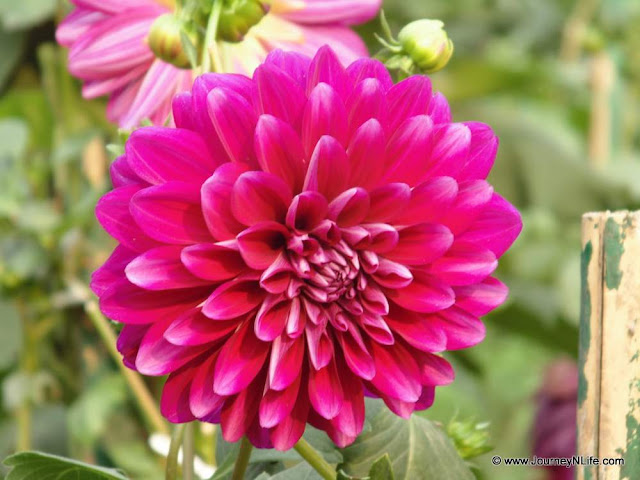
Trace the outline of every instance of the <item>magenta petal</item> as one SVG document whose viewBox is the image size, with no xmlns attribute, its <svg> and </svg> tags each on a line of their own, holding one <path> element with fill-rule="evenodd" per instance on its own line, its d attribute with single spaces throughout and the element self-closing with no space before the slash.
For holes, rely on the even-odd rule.
<svg viewBox="0 0 640 480">
<path fill-rule="evenodd" d="M 389 131 L 394 132 L 404 122 L 411 117 L 427 114 L 430 101 L 432 89 L 431 82 L 427 77 L 415 75 L 408 78 L 393 86 L 387 93 L 387 100 L 391 114 L 390 118 Z"/>
<path fill-rule="evenodd" d="M 285 292 L 290 285 L 294 269 L 287 257 L 286 253 L 282 251 L 269 267 L 264 271 L 260 278 L 260 286 L 266 291 L 273 294 L 280 294 Z"/>
<path fill-rule="evenodd" d="M 414 271 L 412 283 L 404 288 L 386 291 L 387 297 L 400 306 L 412 311 L 423 313 L 432 313 L 450 307 L 455 301 L 455 295 L 451 287 L 447 285 L 437 278 L 424 273 Z"/>
<path fill-rule="evenodd" d="M 344 400 L 344 394 L 340 378 L 335 361 L 331 361 L 327 366 L 319 370 L 311 368 L 309 374 L 309 380 L 308 391 L 311 404 L 316 412 L 326 419 L 331 419 L 336 417 L 342 407 Z"/>
<path fill-rule="evenodd" d="M 426 176 L 419 177 L 421 181 L 429 177 L 446 176 L 456 177 L 469 156 L 471 137 L 470 129 L 464 124 L 458 124 L 454 123 L 433 126 L 433 147 L 429 155 L 429 166 Z"/>
<path fill-rule="evenodd" d="M 272 65 L 282 70 L 298 83 L 301 87 L 306 88 L 306 81 L 311 59 L 305 55 L 294 51 L 286 51 L 278 49 L 270 52 L 267 56 L 264 63 L 267 64 Z"/>
<path fill-rule="evenodd" d="M 432 316 L 423 315 L 403 309 L 395 305 L 391 305 L 390 312 L 384 319 L 393 332 L 401 337 L 410 345 L 419 350 L 429 352 L 440 352 L 446 350 L 447 338 L 441 325 L 436 322 L 432 321 Z"/>
<path fill-rule="evenodd" d="M 243 164 L 233 163 L 226 163 L 218 168 L 215 172 L 203 185 L 201 191 L 202 209 L 207 226 L 214 238 L 221 241 L 233 239 L 244 228 L 234 217 L 231 211 L 231 197 L 234 184 L 238 177 L 247 170 L 247 166 Z"/>
<path fill-rule="evenodd" d="M 447 212 L 456 199 L 459 191 L 458 184 L 452 177 L 435 177 L 424 182 L 412 189 L 408 207 L 396 220 L 396 223 L 410 225 L 437 221 L 447 214 Z"/>
<path fill-rule="evenodd" d="M 284 13 L 283 17 L 296 23 L 327 24 L 342 24 L 351 25 L 363 23 L 373 18 L 377 13 L 383 0 L 316 0 L 303 3 L 298 8 L 293 8 L 291 12 Z"/>
<path fill-rule="evenodd" d="M 397 218 L 400 214 L 405 212 L 411 197 L 411 189 L 406 183 L 391 183 L 382 186 L 374 190 L 370 194 L 370 208 L 366 220 L 370 222 L 390 222 Z"/>
<path fill-rule="evenodd" d="M 369 339 L 382 345 L 393 345 L 395 341 L 393 334 L 382 316 L 378 315 L 373 315 L 366 313 L 359 317 L 360 324 L 366 335 Z"/>
<path fill-rule="evenodd" d="M 385 254 L 393 250 L 399 242 L 399 232 L 393 227 L 384 223 L 375 223 L 373 224 L 365 224 L 364 227 L 370 234 L 370 244 L 367 249 L 378 254 Z"/>
<path fill-rule="evenodd" d="M 261 222 L 245 230 L 237 236 L 237 241 L 240 252 L 246 264 L 255 269 L 260 270 L 267 268 L 277 259 L 286 244 L 289 233 L 287 229 L 281 224 L 274 222 Z"/>
<path fill-rule="evenodd" d="M 456 241 L 447 254 L 434 262 L 429 269 L 430 272 L 440 278 L 451 286 L 468 285 L 480 282 L 491 274 L 497 266 L 498 262 L 493 252 L 479 248 L 475 245 L 460 241 Z"/>
<path fill-rule="evenodd" d="M 132 284 L 124 278 L 109 287 L 100 297 L 100 308 L 104 315 L 113 320 L 125 323 L 139 324 L 152 323 L 170 318 L 174 318 L 204 300 L 210 291 L 209 287 L 192 288 L 172 291 L 170 296 L 165 292 L 156 292 L 143 289 Z"/>
<path fill-rule="evenodd" d="M 151 325 L 124 325 L 118 337 L 116 345 L 117 351 L 123 355 L 123 364 L 129 368 L 135 370 L 135 362 L 140 346 L 140 344 L 146 333 L 149 329 Z"/>
<path fill-rule="evenodd" d="M 209 297 L 206 301 L 203 307 L 203 313 L 208 317 L 214 320 L 226 320 L 236 318 L 249 312 L 258 306 L 263 301 L 265 294 L 260 288 L 255 276 L 251 275 L 240 276 L 219 286 Z"/>
<path fill-rule="evenodd" d="M 436 92 L 433 96 L 429 105 L 428 110 L 428 114 L 436 125 L 439 124 L 450 123 L 452 118 L 450 108 L 447 100 L 445 96 L 440 92 Z"/>
<path fill-rule="evenodd" d="M 307 190 L 317 191 L 324 195 L 328 200 L 331 200 L 344 191 L 347 184 L 348 174 L 348 163 L 347 156 L 344 149 L 335 138 L 328 136 L 323 136 L 318 142 L 311 158 L 304 184 L 304 189 Z M 342 175 L 334 175 L 339 171 Z"/>
<path fill-rule="evenodd" d="M 345 147 L 347 143 L 347 114 L 343 102 L 333 88 L 325 83 L 321 83 L 314 88 L 310 95 L 304 111 L 302 127 L 302 140 L 304 149 L 307 156 L 311 155 L 322 136 L 328 135 L 337 140 L 339 144 Z"/>
<path fill-rule="evenodd" d="M 500 305 L 506 300 L 508 293 L 508 288 L 501 282 L 493 277 L 489 277 L 480 283 L 475 285 L 455 287 L 456 302 L 456 306 L 474 315 L 479 316 L 485 315 Z"/>
<path fill-rule="evenodd" d="M 319 225 L 321 221 L 325 219 L 328 211 L 328 206 L 326 198 L 320 193 L 313 191 L 306 191 L 293 198 L 286 217 L 286 222 L 288 226 L 302 232 L 309 231 L 313 229 Z"/>
<path fill-rule="evenodd" d="M 210 241 L 211 237 L 204 220 L 200 203 L 200 193 L 197 187 L 191 184 L 180 182 L 169 182 L 164 184 L 147 188 L 135 194 L 131 200 L 130 211 L 136 222 L 146 234 L 158 241 L 171 244 L 185 244 L 200 243 Z"/>
<path fill-rule="evenodd" d="M 219 395 L 234 395 L 247 388 L 263 367 L 269 351 L 270 344 L 259 340 L 255 337 L 250 321 L 245 321 L 224 345 L 220 352 L 215 368 L 213 388 L 215 393 Z"/>
<path fill-rule="evenodd" d="M 453 350 L 467 348 L 475 345 L 479 343 L 484 339 L 486 332 L 486 328 L 480 319 L 456 306 L 438 313 L 436 323 L 441 326 L 447 337 L 447 350 Z"/>
<path fill-rule="evenodd" d="M 377 185 L 384 171 L 385 158 L 386 138 L 383 128 L 379 122 L 375 119 L 371 119 L 366 122 L 356 130 L 351 139 L 347 152 L 350 168 L 349 167 L 350 175 L 348 185 L 357 186 L 361 186 L 368 189 Z"/>
<path fill-rule="evenodd" d="M 368 78 L 357 84 L 346 104 L 348 115 L 350 137 L 362 124 L 371 119 L 376 119 L 383 125 L 387 124 L 388 107 L 386 102 L 385 89 L 377 79 Z"/>
<path fill-rule="evenodd" d="M 221 413 L 221 425 L 223 437 L 227 442 L 236 442 L 242 438 L 249 430 L 255 422 L 258 413 L 259 403 L 263 392 L 264 384 L 264 374 L 260 373 L 251 384 L 248 388 L 243 389 L 239 394 L 226 400 Z"/>
<path fill-rule="evenodd" d="M 393 81 L 389 72 L 382 62 L 376 60 L 371 58 L 362 58 L 352 63 L 347 67 L 346 71 L 353 84 L 357 85 L 362 81 L 369 78 L 376 79 L 382 86 L 385 92 L 393 86 Z"/>
<path fill-rule="evenodd" d="M 476 180 L 460 183 L 459 186 L 459 191 L 454 204 L 447 212 L 446 217 L 443 218 L 443 223 L 449 227 L 452 232 L 456 235 L 465 231 L 477 220 L 493 197 L 494 191 L 492 186 L 483 180 Z"/>
<path fill-rule="evenodd" d="M 451 246 L 454 240 L 452 233 L 447 227 L 437 224 L 424 223 L 405 228 L 399 231 L 399 241 L 395 248 L 390 252 L 385 255 L 388 259 L 407 265 L 426 265 L 434 260 L 443 256 Z"/>
<path fill-rule="evenodd" d="M 343 434 L 350 437 L 357 437 L 361 432 L 364 426 L 365 416 L 365 406 L 362 382 L 356 377 L 341 369 L 342 378 L 343 378 L 342 384 L 344 393 L 344 400 L 341 408 L 337 416 L 332 419 L 332 423 L 335 428 Z"/>
<path fill-rule="evenodd" d="M 303 337 L 292 339 L 284 334 L 273 341 L 271 351 L 268 374 L 268 385 L 271 390 L 282 390 L 288 387 L 300 375 L 305 350 Z"/>
<path fill-rule="evenodd" d="M 254 146 L 258 162 L 263 171 L 276 175 L 286 182 L 292 192 L 299 192 L 304 181 L 305 169 L 305 157 L 301 142 L 297 134 L 290 125 L 271 115 L 261 115 L 258 120 L 255 133 Z"/>
<path fill-rule="evenodd" d="M 340 227 L 348 227 L 357 225 L 361 223 L 367 215 L 370 203 L 368 194 L 366 190 L 362 188 L 352 188 L 337 196 L 329 205 L 328 215 L 330 219 L 334 220 Z"/>
<path fill-rule="evenodd" d="M 104 195 L 99 201 L 96 207 L 96 217 L 104 229 L 124 246 L 134 251 L 141 252 L 159 245 L 158 243 L 143 232 L 135 222 L 130 212 L 129 208 L 132 197 L 141 190 L 141 185 L 131 185 L 118 188 Z"/>
<path fill-rule="evenodd" d="M 420 115 L 408 119 L 399 126 L 387 147 L 386 157 L 389 164 L 384 176 L 385 182 L 402 182 L 411 185 L 417 184 L 426 174 L 432 166 L 432 159 L 428 157 L 433 143 L 433 133 L 434 127 L 431 118 L 426 115 Z"/>
<path fill-rule="evenodd" d="M 260 114 L 269 114 L 297 128 L 300 124 L 303 110 L 307 100 L 305 92 L 293 78 L 282 70 L 270 64 L 263 64 L 256 69 L 253 78 L 255 86 L 254 103 Z"/>
<path fill-rule="evenodd" d="M 429 353 L 426 353 L 418 350 L 413 352 L 413 356 L 417 359 L 421 372 L 421 381 L 423 385 L 436 386 L 442 386 L 451 384 L 455 377 L 455 373 L 450 363 L 440 356 Z"/>
<path fill-rule="evenodd" d="M 375 364 L 363 340 L 358 327 L 350 323 L 348 331 L 343 333 L 336 333 L 339 342 L 347 365 L 352 372 L 359 377 L 365 380 L 371 380 L 375 375 Z"/>
<path fill-rule="evenodd" d="M 477 122 L 469 122 L 464 125 L 469 129 L 471 136 L 469 154 L 466 163 L 456 177 L 460 180 L 465 180 L 486 179 L 494 163 L 498 148 L 499 143 L 498 138 L 493 131 L 488 125 Z"/>
<path fill-rule="evenodd" d="M 522 219 L 517 209 L 500 196 L 494 193 L 492 198 L 483 211 L 465 233 L 459 236 L 459 240 L 471 243 L 479 247 L 484 247 L 489 249 L 494 253 L 496 257 L 500 257 L 513 243 L 520 233 L 522 229 Z"/>
<path fill-rule="evenodd" d="M 372 341 L 371 350 L 376 368 L 376 376 L 370 381 L 374 386 L 384 394 L 396 399 L 407 402 L 414 402 L 418 400 L 422 388 L 420 382 L 420 372 L 417 364 L 408 351 L 400 344 L 396 344 L 392 347 L 384 346 Z"/>
<path fill-rule="evenodd" d="M 299 389 L 298 396 L 293 403 L 293 408 L 290 414 L 285 417 L 282 421 L 271 430 L 271 438 L 274 448 L 281 451 L 286 451 L 292 449 L 294 445 L 298 442 L 304 433 L 310 409 L 307 390 L 303 387 Z M 306 382 L 306 378 L 303 378 L 303 382 Z"/>
<path fill-rule="evenodd" d="M 267 342 L 271 342 L 280 336 L 284 331 L 291 308 L 291 301 L 281 296 L 269 295 L 264 300 L 260 308 L 256 314 L 254 326 L 256 337 L 261 340 Z"/>
<path fill-rule="evenodd" d="M 187 311 L 172 322 L 164 333 L 165 339 L 171 343 L 178 346 L 196 346 L 214 342 L 223 338 L 231 334 L 237 327 L 239 323 L 240 319 L 235 319 L 227 321 L 215 321 L 203 315 L 200 306 Z"/>
<path fill-rule="evenodd" d="M 181 260 L 185 267 L 194 275 L 200 278 L 214 282 L 229 280 L 244 272 L 247 268 L 234 241 L 234 244 L 218 243 L 220 244 L 197 244 L 184 248 L 181 253 Z"/>
<path fill-rule="evenodd" d="M 213 390 L 214 373 L 214 369 L 218 356 L 219 351 L 211 354 L 200 364 L 196 368 L 194 367 L 195 372 L 189 393 L 189 403 L 190 409 L 194 416 L 200 419 L 210 416 L 213 412 L 220 411 L 227 397 L 216 395 Z"/>
<path fill-rule="evenodd" d="M 111 285 L 121 279 L 126 267 L 137 255 L 137 253 L 119 244 L 114 250 L 105 263 L 97 270 L 92 274 L 90 287 L 96 295 L 101 296 L 106 292 Z"/>
<path fill-rule="evenodd" d="M 180 260 L 182 246 L 165 246 L 151 249 L 131 261 L 126 267 L 125 272 L 128 279 L 133 284 L 148 290 L 165 290 L 194 287 L 209 283 L 193 275 L 186 269 Z"/>
<path fill-rule="evenodd" d="M 381 286 L 393 289 L 403 289 L 412 284 L 414 278 L 410 270 L 405 266 L 399 263 L 391 261 L 385 258 L 380 258 L 376 272 L 372 275 L 376 282 Z"/>
<path fill-rule="evenodd" d="M 324 368 L 331 362 L 334 352 L 334 347 L 323 325 L 317 326 L 312 324 L 308 324 L 306 330 L 306 334 L 305 336 L 307 341 L 308 353 L 313 369 L 318 370 Z M 310 319 L 314 317 L 309 313 L 309 308 L 307 305 L 307 312 Z"/>
<path fill-rule="evenodd" d="M 201 184 L 214 172 L 216 166 L 215 162 L 210 159 L 206 145 L 199 135 L 189 130 L 159 127 L 149 127 L 134 131 L 125 145 L 130 168 L 141 178 L 152 184 L 162 184 L 173 180 Z"/>
<path fill-rule="evenodd" d="M 189 392 L 193 378 L 197 370 L 191 367 L 187 367 L 171 374 L 164 385 L 160 407 L 162 415 L 168 420 L 173 423 L 187 423 L 195 420 L 196 418 L 192 413 L 189 407 Z"/>
<path fill-rule="evenodd" d="M 415 410 L 418 411 L 427 409 L 432 406 L 435 399 L 435 387 L 424 386 L 422 393 L 419 399 L 415 404 Z"/>
<path fill-rule="evenodd" d="M 244 173 L 235 181 L 231 198 L 231 209 L 236 219 L 245 225 L 250 226 L 266 221 L 276 221 L 283 224 L 287 210 L 292 199 L 291 191 L 286 183 L 276 175 L 264 172 L 253 171 Z"/>
<path fill-rule="evenodd" d="M 290 414 L 294 407 L 300 388 L 301 378 L 299 375 L 289 386 L 282 390 L 275 390 L 271 389 L 267 390 L 262 398 L 260 405 L 259 412 L 260 425 L 264 428 L 273 428 L 281 422 Z"/>
<path fill-rule="evenodd" d="M 127 159 L 126 155 L 122 155 L 113 162 L 110 167 L 110 175 L 114 188 L 117 188 L 133 184 L 141 184 L 145 187 L 143 180 L 138 177 L 131 167 Z"/>
<path fill-rule="evenodd" d="M 341 65 L 340 61 L 332 49 L 326 46 L 320 48 L 313 59 L 309 68 L 306 91 L 310 100 L 317 87 L 322 83 L 332 87 L 338 93 L 343 103 L 347 99 L 351 89 L 351 84 L 343 66 Z"/>
<path fill-rule="evenodd" d="M 208 109 L 211 121 L 215 127 L 218 137 L 231 161 L 252 163 L 253 155 L 253 134 L 257 119 L 254 109 L 243 96 L 229 89 L 221 88 L 214 88 L 207 96 Z"/>
<path fill-rule="evenodd" d="M 189 361 L 202 353 L 208 348 L 207 346 L 193 347 L 187 347 L 179 346 L 169 343 L 164 337 L 164 333 L 172 320 L 167 321 L 157 322 L 148 330 L 141 342 L 135 364 L 136 370 L 145 375 L 156 376 L 165 375 L 174 371 L 186 364 Z"/>
</svg>

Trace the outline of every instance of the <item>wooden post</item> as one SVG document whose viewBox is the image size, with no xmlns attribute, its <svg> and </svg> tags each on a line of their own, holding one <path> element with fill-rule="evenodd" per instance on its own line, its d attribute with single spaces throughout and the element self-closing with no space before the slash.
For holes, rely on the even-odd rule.
<svg viewBox="0 0 640 480">
<path fill-rule="evenodd" d="M 624 458 L 624 465 L 585 465 L 578 467 L 577 480 L 640 480 L 640 212 L 588 213 L 583 217 L 582 254 L 582 311 L 580 329 L 580 374 L 578 408 L 578 454 L 601 459 Z"/>
</svg>

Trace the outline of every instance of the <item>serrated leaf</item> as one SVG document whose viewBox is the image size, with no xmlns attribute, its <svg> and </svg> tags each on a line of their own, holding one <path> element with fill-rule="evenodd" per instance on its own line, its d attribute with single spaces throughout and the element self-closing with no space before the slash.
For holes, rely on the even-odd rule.
<svg viewBox="0 0 640 480">
<path fill-rule="evenodd" d="M 22 452 L 6 458 L 3 463 L 12 468 L 5 480 L 127 480 L 129 479 L 117 470 L 94 466 L 74 460 L 38 452 Z"/>
<path fill-rule="evenodd" d="M 388 453 L 396 480 L 440 480 L 444 479 L 473 480 L 474 476 L 463 460 L 458 455 L 454 447 L 444 432 L 430 421 L 413 414 L 409 421 L 398 417 L 385 408 L 381 408 L 379 401 L 367 400 L 367 410 L 371 416 L 372 431 L 361 435 L 352 445 L 342 450 L 344 458 L 343 468 L 347 474 L 366 477 L 373 462 Z"/>
<path fill-rule="evenodd" d="M 395 480 L 393 469 L 389 455 L 386 454 L 374 462 L 370 470 L 369 474 L 370 480 Z"/>
</svg>

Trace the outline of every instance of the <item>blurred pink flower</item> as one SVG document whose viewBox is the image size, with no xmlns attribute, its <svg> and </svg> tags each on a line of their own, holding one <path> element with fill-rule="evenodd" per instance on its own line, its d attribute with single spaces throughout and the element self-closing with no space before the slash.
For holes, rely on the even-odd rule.
<svg viewBox="0 0 640 480">
<path fill-rule="evenodd" d="M 191 88 L 194 75 L 190 70 L 181 69 L 155 58 L 145 40 L 155 19 L 171 10 L 174 0 L 71 0 L 75 7 L 59 26 L 56 35 L 58 43 L 69 48 L 69 71 L 84 82 L 83 95 L 86 99 L 110 95 L 107 117 L 123 128 L 133 128 L 146 118 L 159 125 L 164 124 L 171 112 L 171 100 L 175 94 Z M 321 45 L 330 44 L 345 65 L 369 53 L 363 42 L 348 26 L 365 22 L 377 14 L 382 0 L 272 0 L 270 12 L 238 43 L 219 42 L 223 71 L 251 74 L 271 50 L 279 48 L 313 55 Z"/>
<path fill-rule="evenodd" d="M 543 385 L 538 393 L 536 418 L 534 428 L 534 455 L 540 458 L 570 458 L 576 454 L 577 403 L 578 389 L 578 369 L 574 361 L 566 359 L 556 361 L 549 366 L 545 374 Z M 575 469 L 563 467 L 548 467 L 548 480 L 572 480 L 575 476 Z"/>
<path fill-rule="evenodd" d="M 404 417 L 433 403 L 435 386 L 451 383 L 455 374 L 447 361 L 434 353 L 476 345 L 486 333 L 480 317 L 504 302 L 508 289 L 491 275 L 501 257 L 521 231 L 520 214 L 485 181 L 494 161 L 499 141 L 488 126 L 478 123 L 452 123 L 448 103 L 425 76 L 416 76 L 394 85 L 382 62 L 361 58 L 345 70 L 332 50 L 324 46 L 312 60 L 297 53 L 272 52 L 251 78 L 230 74 L 207 74 L 196 79 L 192 91 L 178 95 L 172 105 L 177 128 L 148 127 L 135 130 L 126 145 L 126 153 L 111 167 L 115 189 L 100 199 L 96 215 L 105 229 L 121 243 L 106 263 L 93 275 L 92 285 L 105 315 L 124 324 L 118 346 L 126 364 L 146 375 L 169 375 L 162 399 L 162 413 L 172 422 L 204 421 L 221 423 L 224 438 L 234 442 L 246 434 L 256 446 L 288 449 L 300 438 L 307 422 L 326 431 L 339 446 L 350 444 L 363 429 L 365 395 L 382 398 L 392 411 Z"/>
</svg>

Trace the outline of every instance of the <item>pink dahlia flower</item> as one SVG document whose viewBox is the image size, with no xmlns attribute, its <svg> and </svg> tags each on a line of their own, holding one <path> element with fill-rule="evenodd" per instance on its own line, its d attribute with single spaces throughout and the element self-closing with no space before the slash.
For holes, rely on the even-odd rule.
<svg viewBox="0 0 640 480">
<path fill-rule="evenodd" d="M 175 0 L 71 0 L 75 7 L 60 25 L 56 33 L 58 43 L 69 48 L 69 71 L 84 82 L 83 93 L 84 98 L 94 98 L 106 95 L 110 97 L 107 112 L 109 120 L 117 123 L 123 128 L 133 128 L 146 118 L 159 125 L 164 124 L 171 112 L 171 100 L 176 93 L 189 90 L 195 76 L 190 70 L 180 69 L 155 57 L 146 41 L 152 24 L 160 16 L 172 10 Z M 269 13 L 238 43 L 219 42 L 224 72 L 251 74 L 271 50 L 279 48 L 313 55 L 321 45 L 330 44 L 345 65 L 368 54 L 365 44 L 348 26 L 369 20 L 378 12 L 382 0 L 271 0 Z"/>
<path fill-rule="evenodd" d="M 105 316 L 125 324 L 117 345 L 127 365 L 146 375 L 169 375 L 162 398 L 162 413 L 172 422 L 204 421 L 220 423 L 225 439 L 234 442 L 246 434 L 256 446 L 288 449 L 300 438 L 307 422 L 326 431 L 339 446 L 350 444 L 363 429 L 365 395 L 382 398 L 391 410 L 404 417 L 432 405 L 435 387 L 453 381 L 452 367 L 436 353 L 476 345 L 486 332 L 479 318 L 501 304 L 507 296 L 507 287 L 491 276 L 500 257 L 521 231 L 520 215 L 485 179 L 492 166 L 499 141 L 488 126 L 478 123 L 452 123 L 446 99 L 432 90 L 429 78 L 417 75 L 395 85 L 381 62 L 361 58 L 345 69 L 331 49 L 323 47 L 312 60 L 299 54 L 274 51 L 250 78 L 232 74 L 208 74 L 197 78 L 191 92 L 178 95 L 172 105 L 177 128 L 147 127 L 134 131 L 111 171 L 115 189 L 100 199 L 96 215 L 105 229 L 121 243 L 103 267 L 94 274 L 92 285 Z"/>
</svg>

